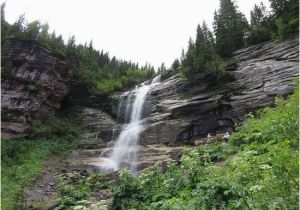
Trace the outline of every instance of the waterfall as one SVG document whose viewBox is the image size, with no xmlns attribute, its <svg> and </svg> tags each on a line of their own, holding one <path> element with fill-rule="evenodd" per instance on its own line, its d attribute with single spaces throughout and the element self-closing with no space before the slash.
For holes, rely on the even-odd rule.
<svg viewBox="0 0 300 210">
<path fill-rule="evenodd" d="M 148 93 L 152 87 L 158 84 L 160 77 L 158 76 L 153 79 L 151 83 L 144 82 L 132 92 L 128 93 L 126 102 L 125 119 L 125 123 L 127 119 L 130 115 L 129 123 L 124 125 L 121 132 L 118 137 L 114 145 L 113 150 L 110 155 L 108 159 L 105 160 L 103 164 L 103 168 L 107 170 L 117 170 L 121 168 L 122 161 L 128 162 L 130 168 L 134 173 L 137 169 L 138 151 L 138 143 L 141 132 L 143 128 L 142 120 L 142 116 L 144 104 Z M 118 106 L 121 107 L 121 105 Z"/>
</svg>

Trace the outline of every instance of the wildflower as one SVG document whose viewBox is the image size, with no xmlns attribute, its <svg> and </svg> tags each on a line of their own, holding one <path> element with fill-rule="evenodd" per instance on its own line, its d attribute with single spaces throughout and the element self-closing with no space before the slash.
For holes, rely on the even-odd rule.
<svg viewBox="0 0 300 210">
<path fill-rule="evenodd" d="M 267 164 L 266 164 L 264 165 L 260 165 L 259 168 L 265 170 L 273 168 L 269 165 Z"/>
<path fill-rule="evenodd" d="M 253 192 L 257 192 L 261 190 L 262 188 L 263 187 L 259 185 L 255 185 L 251 187 L 250 188 L 249 190 Z"/>
<path fill-rule="evenodd" d="M 229 132 L 225 132 L 227 133 L 222 137 L 225 139 L 229 139 L 230 137 L 230 136 Z"/>
</svg>

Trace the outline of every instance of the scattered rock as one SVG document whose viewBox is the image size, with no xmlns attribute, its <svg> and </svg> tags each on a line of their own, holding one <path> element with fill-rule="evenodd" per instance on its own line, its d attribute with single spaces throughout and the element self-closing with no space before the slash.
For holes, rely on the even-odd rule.
<svg viewBox="0 0 300 210">
<path fill-rule="evenodd" d="M 87 170 L 82 170 L 80 173 L 81 176 L 85 176 L 86 177 L 92 175 L 90 174 L 92 173 Z"/>
<path fill-rule="evenodd" d="M 61 202 L 61 198 L 56 198 L 58 199 L 55 199 L 48 201 L 44 208 L 42 209 L 47 210 L 51 210 L 59 206 Z"/>
</svg>

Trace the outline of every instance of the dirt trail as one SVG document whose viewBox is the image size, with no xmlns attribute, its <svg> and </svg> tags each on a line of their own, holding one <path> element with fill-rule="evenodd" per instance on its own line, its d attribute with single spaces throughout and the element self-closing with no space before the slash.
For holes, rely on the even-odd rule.
<svg viewBox="0 0 300 210">
<path fill-rule="evenodd" d="M 67 167 L 67 164 L 62 161 L 60 156 L 52 155 L 45 163 L 43 171 L 41 175 L 31 187 L 25 190 L 25 195 L 24 195 L 28 208 L 45 209 L 50 209 L 59 203 L 59 196 L 58 192 L 57 179 L 56 179 L 58 174 Z"/>
</svg>

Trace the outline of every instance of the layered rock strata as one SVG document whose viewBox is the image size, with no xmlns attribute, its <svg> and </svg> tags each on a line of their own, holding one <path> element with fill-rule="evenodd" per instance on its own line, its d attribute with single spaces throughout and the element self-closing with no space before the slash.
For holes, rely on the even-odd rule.
<svg viewBox="0 0 300 210">
<path fill-rule="evenodd" d="M 282 42 L 278 41 L 264 43 L 237 51 L 234 54 L 232 63 L 226 67 L 226 71 L 222 79 L 218 81 L 214 76 L 209 76 L 201 74 L 194 75 L 194 77 L 189 79 L 181 79 L 178 74 L 167 78 L 162 77 L 162 83 L 151 90 L 151 94 L 148 99 L 146 112 L 151 113 L 144 120 L 144 129 L 141 140 L 142 144 L 155 144 L 155 143 L 172 145 L 177 144 L 194 144 L 195 140 L 208 135 L 215 135 L 220 133 L 231 132 L 234 130 L 235 124 L 245 121 L 246 115 L 250 112 L 254 112 L 261 108 L 275 105 L 275 96 L 285 97 L 293 92 L 295 80 L 299 77 L 299 52 L 298 37 L 291 40 Z"/>
<path fill-rule="evenodd" d="M 32 120 L 38 118 L 44 108 L 56 111 L 60 109 L 61 103 L 62 100 L 69 90 L 69 83 L 72 71 L 72 67 L 69 61 L 65 56 L 58 54 L 47 48 L 42 46 L 36 42 L 30 41 L 11 40 L 7 46 L 5 46 L 4 52 L 12 65 L 10 73 L 2 79 L 1 90 L 1 108 L 2 124 L 1 129 L 2 137 L 7 138 L 12 138 L 25 136 L 28 132 Z"/>
</svg>

